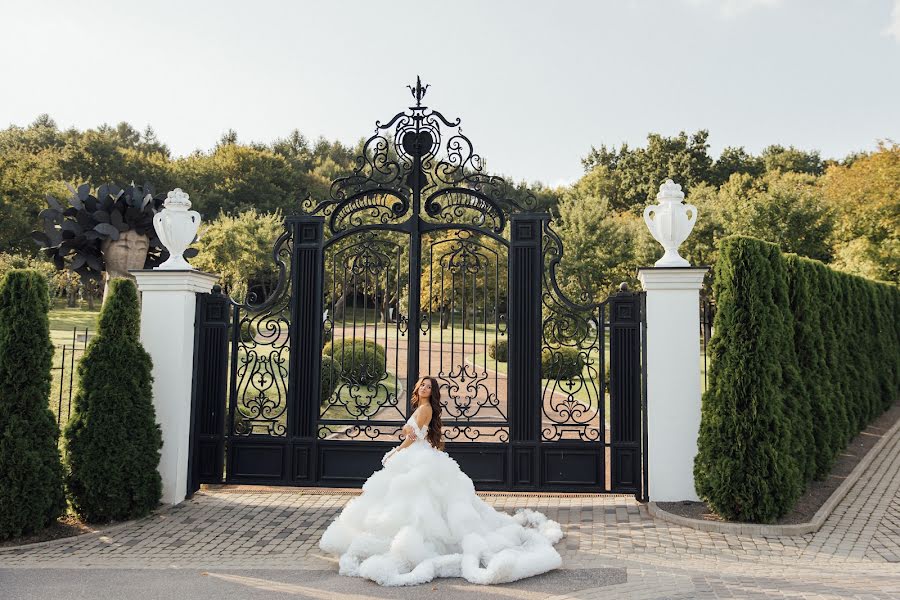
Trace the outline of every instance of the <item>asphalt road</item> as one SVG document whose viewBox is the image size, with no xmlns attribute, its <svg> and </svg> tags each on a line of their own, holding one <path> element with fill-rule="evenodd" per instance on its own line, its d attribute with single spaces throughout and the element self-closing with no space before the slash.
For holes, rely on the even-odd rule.
<svg viewBox="0 0 900 600">
<path fill-rule="evenodd" d="M 369 581 L 338 576 L 335 571 L 287 570 L 261 570 L 125 569 L 93 568 L 67 569 L 0 569 L 0 600 L 140 600 L 201 599 L 232 600 L 312 599 L 317 600 L 411 599 L 432 598 L 443 600 L 466 600 L 523 598 L 529 600 L 538 600 L 563 593 L 626 582 L 626 570 L 617 568 L 559 570 L 518 582 L 495 586 L 477 586 L 460 579 L 440 579 L 425 585 L 401 588 L 382 588 Z"/>
</svg>

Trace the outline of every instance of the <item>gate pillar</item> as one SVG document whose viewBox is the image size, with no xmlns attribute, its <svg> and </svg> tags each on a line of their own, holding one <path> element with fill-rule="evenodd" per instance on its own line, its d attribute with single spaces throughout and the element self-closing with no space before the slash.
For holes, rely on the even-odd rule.
<svg viewBox="0 0 900 600">
<path fill-rule="evenodd" d="M 508 394 L 511 449 L 511 484 L 515 487 L 531 488 L 539 486 L 539 444 L 541 437 L 541 381 L 540 377 L 542 330 L 541 324 L 542 262 L 542 225 L 549 215 L 542 213 L 514 214 L 510 216 L 511 235 L 509 255 L 508 313 Z"/>
<path fill-rule="evenodd" d="M 291 314 L 290 361 L 288 395 L 291 400 L 289 406 L 298 407 L 293 416 L 289 416 L 288 436 L 295 439 L 290 455 L 291 479 L 301 482 L 314 479 L 314 447 L 317 436 L 316 428 L 321 399 L 321 385 L 320 381 L 323 315 L 323 237 L 324 217 L 303 215 L 287 218 L 287 225 L 293 229 L 293 258 L 291 268 Z"/>
<path fill-rule="evenodd" d="M 158 469 L 162 479 L 162 503 L 177 504 L 185 499 L 188 488 L 188 472 L 190 445 L 191 404 L 195 341 L 195 317 L 197 306 L 196 294 L 209 292 L 218 279 L 216 275 L 190 270 L 130 270 L 136 278 L 141 295 L 141 342 L 152 358 L 153 400 L 157 420 L 162 430 L 163 445 Z"/>
<path fill-rule="evenodd" d="M 646 373 L 649 500 L 655 501 L 699 500 L 694 484 L 693 464 L 696 454 L 701 412 L 701 390 L 699 322 L 699 293 L 707 267 L 640 268 L 638 276 L 646 292 L 647 356 Z"/>
</svg>

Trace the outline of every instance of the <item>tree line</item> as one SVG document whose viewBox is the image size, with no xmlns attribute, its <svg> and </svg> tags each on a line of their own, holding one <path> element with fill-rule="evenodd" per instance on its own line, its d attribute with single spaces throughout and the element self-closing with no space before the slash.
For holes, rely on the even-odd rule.
<svg viewBox="0 0 900 600">
<path fill-rule="evenodd" d="M 552 189 L 539 183 L 512 183 L 510 195 L 533 195 L 539 207 L 552 213 L 565 250 L 559 274 L 563 288 L 575 298 L 585 291 L 599 300 L 622 281 L 634 282 L 636 267 L 651 265 L 662 253 L 639 216 L 666 177 L 679 182 L 700 214 L 695 230 L 681 251 L 694 264 L 713 265 L 717 240 L 731 234 L 749 235 L 779 244 L 782 250 L 818 259 L 843 271 L 898 284 L 900 271 L 900 145 L 883 141 L 875 151 L 851 154 L 839 160 L 825 160 L 816 152 L 772 144 L 756 156 L 739 147 L 726 148 L 717 159 L 710 156 L 707 130 L 671 136 L 648 134 L 645 146 L 593 147 L 583 159 L 584 175 L 572 185 Z M 44 114 L 26 127 L 12 126 L 0 132 L 0 253 L 35 256 L 38 251 L 30 233 L 38 228 L 45 195 L 67 196 L 66 185 L 152 182 L 157 190 L 183 188 L 208 224 L 198 245 L 197 267 L 223 273 L 231 285 L 267 272 L 273 236 L 283 215 L 297 213 L 304 198 L 327 199 L 332 180 L 352 172 L 363 141 L 351 146 L 321 138 L 313 142 L 296 130 L 270 143 L 241 143 L 233 130 L 226 133 L 212 149 L 176 158 L 150 127 L 141 132 L 127 123 L 84 130 L 62 130 Z"/>
</svg>

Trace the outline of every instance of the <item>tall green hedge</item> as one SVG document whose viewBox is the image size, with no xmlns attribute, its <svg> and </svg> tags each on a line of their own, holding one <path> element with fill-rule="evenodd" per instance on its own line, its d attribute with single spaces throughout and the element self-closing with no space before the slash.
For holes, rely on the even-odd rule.
<svg viewBox="0 0 900 600">
<path fill-rule="evenodd" d="M 73 505 L 78 513 L 88 521 L 122 520 L 144 515 L 157 505 L 161 496 L 161 479 L 157 470 L 162 440 L 152 401 L 151 359 L 139 341 L 139 312 L 136 286 L 131 280 L 119 279 L 111 282 L 111 295 L 105 302 L 99 318 L 98 334 L 90 343 L 78 367 L 80 383 L 74 399 L 73 412 L 65 431 L 69 471 L 67 483 Z"/>
<path fill-rule="evenodd" d="M 776 246 L 750 237 L 732 237 L 721 240 L 714 287 L 718 308 L 715 321 L 715 333 L 708 350 L 712 356 L 708 388 L 703 398 L 701 425 L 694 471 L 697 490 L 716 512 L 729 519 L 756 522 L 771 522 L 789 511 L 812 478 L 825 476 L 848 441 L 897 399 L 900 387 L 900 291 L 896 287 L 833 271 L 819 262 L 793 255 L 782 255 Z"/>
<path fill-rule="evenodd" d="M 16 269 L 8 272 L 0 282 L 0 539 L 17 536 L 41 529 L 62 514 L 66 506 L 63 484 L 63 471 L 58 448 L 58 430 L 55 418 L 48 407 L 51 379 L 52 344 L 50 340 L 48 317 L 49 303 L 46 279 L 37 271 Z"/>
</svg>

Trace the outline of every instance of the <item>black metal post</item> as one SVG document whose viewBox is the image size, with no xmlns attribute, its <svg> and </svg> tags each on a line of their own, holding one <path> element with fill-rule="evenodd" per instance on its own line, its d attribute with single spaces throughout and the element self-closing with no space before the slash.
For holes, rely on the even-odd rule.
<svg viewBox="0 0 900 600">
<path fill-rule="evenodd" d="M 409 287 L 408 306 L 407 379 L 406 400 L 407 416 L 411 410 L 411 394 L 419 376 L 420 321 L 421 285 L 420 277 L 421 263 L 421 225 L 420 208 L 422 188 L 424 181 L 424 174 L 422 170 L 422 153 L 431 148 L 424 148 L 419 136 L 420 121 L 417 121 L 415 140 L 409 147 L 413 156 L 413 166 L 408 179 L 412 192 L 412 215 L 409 220 L 410 248 L 408 259 L 408 275 Z"/>
<path fill-rule="evenodd" d="M 209 294 L 198 294 L 197 298 L 195 322 L 194 373 L 193 381 L 189 452 L 188 496 L 199 489 L 201 483 L 222 483 L 224 474 L 225 442 L 225 422 L 228 375 L 228 356 L 229 300 L 223 293 L 217 284 Z"/>
<path fill-rule="evenodd" d="M 538 447 L 541 437 L 541 387 L 540 361 L 542 333 L 541 305 L 542 271 L 541 239 L 543 222 L 550 216 L 543 213 L 510 215 L 511 235 L 509 255 L 508 314 L 508 405 L 510 428 L 510 439 L 513 445 L 513 454 L 511 462 L 512 484 L 517 487 L 534 487 L 538 485 Z"/>
<path fill-rule="evenodd" d="M 323 319 L 323 237 L 324 217 L 303 215 L 288 218 L 288 226 L 293 228 L 293 238 L 294 248 L 291 269 L 291 326 L 290 341 L 291 363 L 288 396 L 288 436 L 315 440 L 317 433 L 316 429 L 321 399 L 320 373 L 321 369 L 321 346 Z"/>
<path fill-rule="evenodd" d="M 641 352 L 641 294 L 628 292 L 624 283 L 621 291 L 610 297 L 610 383 L 611 405 L 611 466 L 612 492 L 639 493 L 641 485 L 641 451 L 642 439 L 641 416 L 641 370 L 640 366 Z"/>
</svg>

